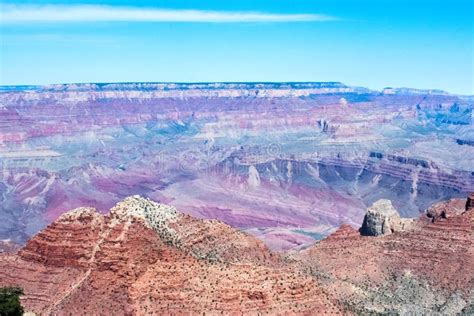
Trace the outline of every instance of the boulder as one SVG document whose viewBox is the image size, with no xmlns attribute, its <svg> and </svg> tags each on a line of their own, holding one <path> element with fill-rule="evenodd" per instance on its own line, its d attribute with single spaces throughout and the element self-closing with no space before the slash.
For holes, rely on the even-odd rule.
<svg viewBox="0 0 474 316">
<path fill-rule="evenodd" d="M 382 199 L 377 201 L 371 206 L 367 210 L 362 226 L 358 231 L 364 236 L 377 236 L 390 234 L 397 231 L 403 231 L 409 228 L 413 222 L 413 220 L 409 220 L 401 219 L 399 213 L 393 206 L 390 200 Z"/>
</svg>

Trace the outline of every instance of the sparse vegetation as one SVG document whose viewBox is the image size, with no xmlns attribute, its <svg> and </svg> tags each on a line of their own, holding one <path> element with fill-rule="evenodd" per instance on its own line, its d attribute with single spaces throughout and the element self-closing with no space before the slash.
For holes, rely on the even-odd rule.
<svg viewBox="0 0 474 316">
<path fill-rule="evenodd" d="M 0 289 L 0 316 L 14 316 L 19 315 L 19 316 L 23 315 L 24 311 L 23 307 L 21 306 L 20 299 L 20 295 L 23 295 L 23 290 L 18 287 L 4 287 Z"/>
</svg>

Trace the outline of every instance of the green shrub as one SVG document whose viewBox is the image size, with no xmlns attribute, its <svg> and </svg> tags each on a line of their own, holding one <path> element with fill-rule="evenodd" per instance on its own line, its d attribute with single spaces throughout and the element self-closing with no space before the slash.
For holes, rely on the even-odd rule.
<svg viewBox="0 0 474 316">
<path fill-rule="evenodd" d="M 0 289 L 0 316 L 19 316 L 23 315 L 24 311 L 22 306 L 21 306 L 19 297 L 23 294 L 23 289 L 16 287 L 5 287 Z"/>
</svg>

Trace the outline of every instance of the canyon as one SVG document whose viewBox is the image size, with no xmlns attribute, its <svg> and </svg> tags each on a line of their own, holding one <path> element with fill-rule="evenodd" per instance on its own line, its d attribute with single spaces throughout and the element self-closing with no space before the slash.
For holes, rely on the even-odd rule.
<svg viewBox="0 0 474 316">
<path fill-rule="evenodd" d="M 174 208 L 135 196 L 118 203 L 106 217 L 91 208 L 80 208 L 65 214 L 32 239 L 15 255 L 0 256 L 0 284 L 16 283 L 26 290 L 22 302 L 27 309 L 41 314 L 90 314 L 111 313 L 141 315 L 147 314 L 220 313 L 244 312 L 248 313 L 305 312 L 319 311 L 338 312 L 340 307 L 331 301 L 311 277 L 285 267 L 277 254 L 273 254 L 263 243 L 218 221 L 195 219 L 180 213 Z"/>
<path fill-rule="evenodd" d="M 124 198 L 137 194 L 175 207 L 184 213 L 200 219 L 216 219 L 258 238 L 273 250 L 301 249 L 334 232 L 343 224 L 360 227 L 367 207 L 381 199 L 389 199 L 403 218 L 416 218 L 435 202 L 464 197 L 474 190 L 474 131 L 472 121 L 473 97 L 448 94 L 442 91 L 387 88 L 380 92 L 335 82 L 309 83 L 155 83 L 67 84 L 44 86 L 0 86 L 0 239 L 6 250 L 23 246 L 30 238 L 69 210 L 84 206 L 93 207 L 103 214 Z"/>
<path fill-rule="evenodd" d="M 183 213 L 172 206 L 161 204 L 139 196 L 131 196 L 118 203 L 105 216 L 93 208 L 83 207 L 66 212 L 31 239 L 17 252 L 0 254 L 0 286 L 18 286 L 25 289 L 21 301 L 26 310 L 39 314 L 56 315 L 113 313 L 131 315 L 158 314 L 322 314 L 345 314 L 392 313 L 404 315 L 423 314 L 451 314 L 470 315 L 474 309 L 474 193 L 467 199 L 452 199 L 435 204 L 409 225 L 376 237 L 363 235 L 348 224 L 344 224 L 326 238 L 301 250 L 273 251 L 255 237 L 216 220 L 198 219 Z M 373 216 L 384 218 L 386 222 L 395 223 L 400 216 L 390 203 L 377 201 L 364 216 L 364 224 L 373 228 L 379 225 L 368 220 Z"/>
</svg>

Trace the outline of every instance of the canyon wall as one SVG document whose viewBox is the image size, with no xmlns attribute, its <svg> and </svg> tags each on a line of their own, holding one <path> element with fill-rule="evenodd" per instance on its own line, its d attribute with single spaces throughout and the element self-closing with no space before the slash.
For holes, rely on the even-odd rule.
<svg viewBox="0 0 474 316">
<path fill-rule="evenodd" d="M 0 286 L 16 286 L 25 289 L 21 301 L 26 310 L 45 315 L 55 315 L 111 313 L 133 315 L 156 314 L 264 314 L 319 315 L 324 314 L 471 315 L 474 310 L 474 210 L 471 196 L 467 199 L 451 199 L 431 206 L 427 212 L 414 219 L 402 219 L 388 200 L 380 200 L 367 210 L 360 232 L 350 225 L 344 224 L 326 238 L 298 251 L 276 252 L 254 237 L 217 220 L 198 219 L 182 213 L 173 206 L 162 204 L 137 196 L 131 196 L 118 203 L 105 216 L 93 208 L 82 207 L 67 212 L 28 241 L 26 245 L 15 253 L 0 254 Z"/>
<path fill-rule="evenodd" d="M 381 92 L 335 83 L 237 83 L 181 84 L 118 83 L 114 84 L 71 84 L 44 86 L 0 87 L 0 239 L 22 245 L 34 234 L 68 210 L 88 204 L 104 213 L 126 196 L 138 194 L 176 206 L 188 214 L 201 218 L 214 218 L 253 234 L 275 249 L 303 247 L 328 234 L 344 223 L 360 227 L 366 207 L 379 199 L 390 199 L 403 217 L 415 217 L 435 201 L 464 196 L 474 190 L 474 133 L 472 121 L 473 97 L 454 96 L 438 91 L 387 89 Z"/>
</svg>

